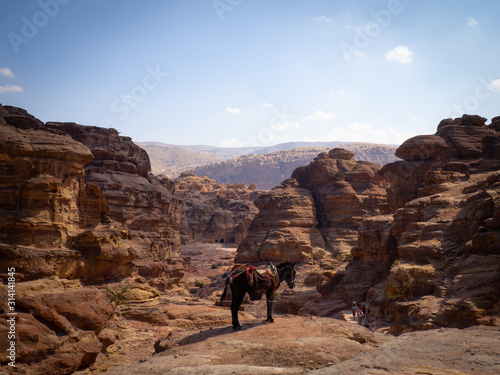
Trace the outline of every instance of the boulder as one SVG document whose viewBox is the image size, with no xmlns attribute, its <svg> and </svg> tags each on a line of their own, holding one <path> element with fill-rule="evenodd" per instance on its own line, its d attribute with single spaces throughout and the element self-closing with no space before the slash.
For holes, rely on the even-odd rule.
<svg viewBox="0 0 500 375">
<path fill-rule="evenodd" d="M 442 137 L 435 135 L 420 135 L 406 140 L 396 151 L 396 155 L 402 159 L 408 161 L 421 161 L 435 159 L 437 158 L 449 148 L 446 142 Z"/>
</svg>

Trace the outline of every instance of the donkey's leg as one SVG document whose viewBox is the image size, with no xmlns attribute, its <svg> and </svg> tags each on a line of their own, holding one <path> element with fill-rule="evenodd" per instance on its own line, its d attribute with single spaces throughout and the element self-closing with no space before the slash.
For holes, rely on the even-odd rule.
<svg viewBox="0 0 500 375">
<path fill-rule="evenodd" d="M 238 315 L 239 309 L 242 303 L 244 297 L 244 293 L 234 293 L 233 296 L 231 305 L 232 321 L 233 329 L 236 330 L 241 330 L 241 327 L 239 323 Z"/>
<path fill-rule="evenodd" d="M 272 314 L 274 299 L 274 294 L 273 292 L 269 293 L 270 292 L 266 293 L 267 317 L 267 321 L 271 323 L 274 323 L 274 318 L 273 320 Z"/>
</svg>

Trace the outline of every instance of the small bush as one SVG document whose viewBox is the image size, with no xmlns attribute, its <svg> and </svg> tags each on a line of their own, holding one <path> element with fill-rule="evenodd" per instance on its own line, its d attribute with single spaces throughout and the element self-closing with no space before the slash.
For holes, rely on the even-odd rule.
<svg viewBox="0 0 500 375">
<path fill-rule="evenodd" d="M 222 266 L 228 266 L 231 264 L 227 262 L 218 262 L 216 263 L 215 263 L 211 265 L 211 269 L 216 269 Z"/>
<path fill-rule="evenodd" d="M 118 286 L 113 288 L 107 287 L 105 288 L 106 292 L 105 293 L 112 306 L 113 310 L 116 310 L 117 307 L 127 302 L 129 298 L 128 299 L 127 293 L 129 289 L 129 285 L 121 285 L 123 286 Z"/>
<path fill-rule="evenodd" d="M 201 288 L 205 285 L 199 281 L 195 281 L 194 284 L 196 287 L 197 287 Z"/>
<path fill-rule="evenodd" d="M 343 170 L 339 170 L 335 175 L 334 177 L 336 179 L 334 180 L 341 181 L 345 179 L 345 172 Z"/>
<path fill-rule="evenodd" d="M 410 273 L 406 270 L 402 268 L 398 268 L 397 270 L 393 271 L 390 277 L 392 281 L 387 285 L 386 290 L 386 298 L 388 302 L 399 300 L 410 301 L 408 300 L 413 300 L 412 289 L 414 285 L 414 279 Z M 390 268 L 395 268 L 396 266 L 395 264 Z"/>
</svg>

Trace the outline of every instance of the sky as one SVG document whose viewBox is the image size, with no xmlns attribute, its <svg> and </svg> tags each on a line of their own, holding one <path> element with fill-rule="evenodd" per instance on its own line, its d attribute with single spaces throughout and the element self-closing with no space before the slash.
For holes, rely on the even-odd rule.
<svg viewBox="0 0 500 375">
<path fill-rule="evenodd" d="M 264 146 L 293 141 L 332 141 L 398 144 L 415 135 L 434 133 L 442 118 L 459 117 L 464 113 L 481 115 L 489 120 L 500 114 L 500 2 L 496 0 L 344 0 L 106 0 L 0 0 L 0 104 L 22 107 L 43 121 L 66 121 L 113 128 L 139 142 L 152 141 L 183 145 L 206 144 L 225 147 Z"/>
</svg>

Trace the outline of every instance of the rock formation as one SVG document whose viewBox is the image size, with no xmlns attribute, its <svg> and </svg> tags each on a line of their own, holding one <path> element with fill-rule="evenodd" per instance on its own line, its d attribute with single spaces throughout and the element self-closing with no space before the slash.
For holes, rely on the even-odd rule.
<svg viewBox="0 0 500 375">
<path fill-rule="evenodd" d="M 227 184 L 219 184 L 207 177 L 198 177 L 192 173 L 184 172 L 175 181 L 175 195 L 183 199 L 184 207 L 180 232 L 181 236 L 181 242 L 185 244 L 198 241 L 214 243 L 215 242 L 227 244 L 229 243 L 238 244 L 246 237 L 252 219 L 258 211 L 253 202 L 259 194 L 256 190 L 254 184 L 247 187 L 242 184 L 233 185 Z"/>
<path fill-rule="evenodd" d="M 0 182 L 1 196 L 0 237 L 1 266 L 4 271 L 8 266 L 13 267 L 22 279 L 29 280 L 55 275 L 65 278 L 103 279 L 130 275 L 133 260 L 137 255 L 124 230 L 109 220 L 110 209 L 100 189 L 95 185 L 86 183 L 83 179 L 84 173 L 83 167 L 92 160 L 92 154 L 88 148 L 60 131 L 46 128 L 41 122 L 22 109 L 10 107 L 0 107 L 1 159 L 2 178 Z"/>
<path fill-rule="evenodd" d="M 395 153 L 405 160 L 385 165 L 379 172 L 390 185 L 387 191 L 389 212 L 385 215 L 371 217 L 363 221 L 359 229 L 359 247 L 352 250 L 353 260 L 346 269 L 329 275 L 328 279 L 318 285 L 318 290 L 325 296 L 335 299 L 367 301 L 378 316 L 392 321 L 392 332 L 398 334 L 407 331 L 445 326 L 462 328 L 477 324 L 498 325 L 500 306 L 500 257 L 500 164 L 498 118 L 493 119 L 491 125 L 485 126 L 486 119 L 476 116 L 465 115 L 461 118 L 442 120 L 436 134 L 411 138 L 401 145 Z"/>
<path fill-rule="evenodd" d="M 129 239 L 134 242 L 138 259 L 134 261 L 140 275 L 150 278 L 170 278 L 175 282 L 181 278 L 184 266 L 180 253 L 180 238 L 179 234 L 182 208 L 182 202 L 173 195 L 173 184 L 166 178 L 162 179 L 150 174 L 151 167 L 148 155 L 145 150 L 134 144 L 129 137 L 120 136 L 116 130 L 89 126 L 78 125 L 74 123 L 52 123 L 45 125 L 50 129 L 57 129 L 68 134 L 75 140 L 84 144 L 92 151 L 93 160 L 85 166 L 85 181 L 99 187 L 110 210 L 108 218 L 119 223 L 126 229 Z"/>
<path fill-rule="evenodd" d="M 15 307 L 16 334 L 15 338 L 17 373 L 35 374 L 70 373 L 81 367 L 91 364 L 104 346 L 98 336 L 112 312 L 111 307 L 102 293 L 94 287 L 83 287 L 77 279 L 93 283 L 108 279 L 124 278 L 132 272 L 134 259 L 138 256 L 125 230 L 109 218 L 110 210 L 98 186 L 84 182 L 84 166 L 94 158 L 89 149 L 62 132 L 48 127 L 22 109 L 0 105 L 0 192 L 0 277 L 4 283 L 0 288 L 0 301 L 7 301 L 7 279 L 15 280 L 14 305 L 0 304 L 0 332 L 3 338 L 7 337 L 12 317 L 10 307 Z M 0 346 L 0 364 L 9 362 L 6 344 L 11 342 L 2 338 Z"/>
<path fill-rule="evenodd" d="M 81 367 L 92 364 L 100 352 L 110 344 L 109 336 L 101 333 L 113 311 L 109 300 L 98 288 L 89 286 L 112 280 L 120 280 L 132 276 L 156 286 L 167 289 L 182 278 L 184 263 L 180 257 L 180 224 L 182 201 L 173 195 L 174 185 L 172 181 L 151 176 L 148 153 L 133 144 L 130 138 L 120 137 L 116 131 L 67 123 L 43 123 L 22 109 L 0 105 L 0 192 L 0 255 L 1 301 L 7 301 L 7 280 L 15 278 L 16 360 L 18 374 L 69 374 Z M 0 333 L 6 338 L 10 326 L 7 303 L 0 306 Z M 7 340 L 2 340 L 0 362 L 7 363 Z"/>
<path fill-rule="evenodd" d="M 373 163 L 353 160 L 353 153 L 343 149 L 336 148 L 327 153 L 321 153 L 309 165 L 297 168 L 293 173 L 291 179 L 286 180 L 279 186 L 264 194 L 255 202 L 260 211 L 252 223 L 249 234 L 239 247 L 235 262 L 252 262 L 261 260 L 282 261 L 308 261 L 331 262 L 332 258 L 338 257 L 343 258 L 357 242 L 357 230 L 363 219 L 379 213 L 379 206 L 386 204 L 384 182 L 376 173 L 381 167 Z"/>
</svg>

